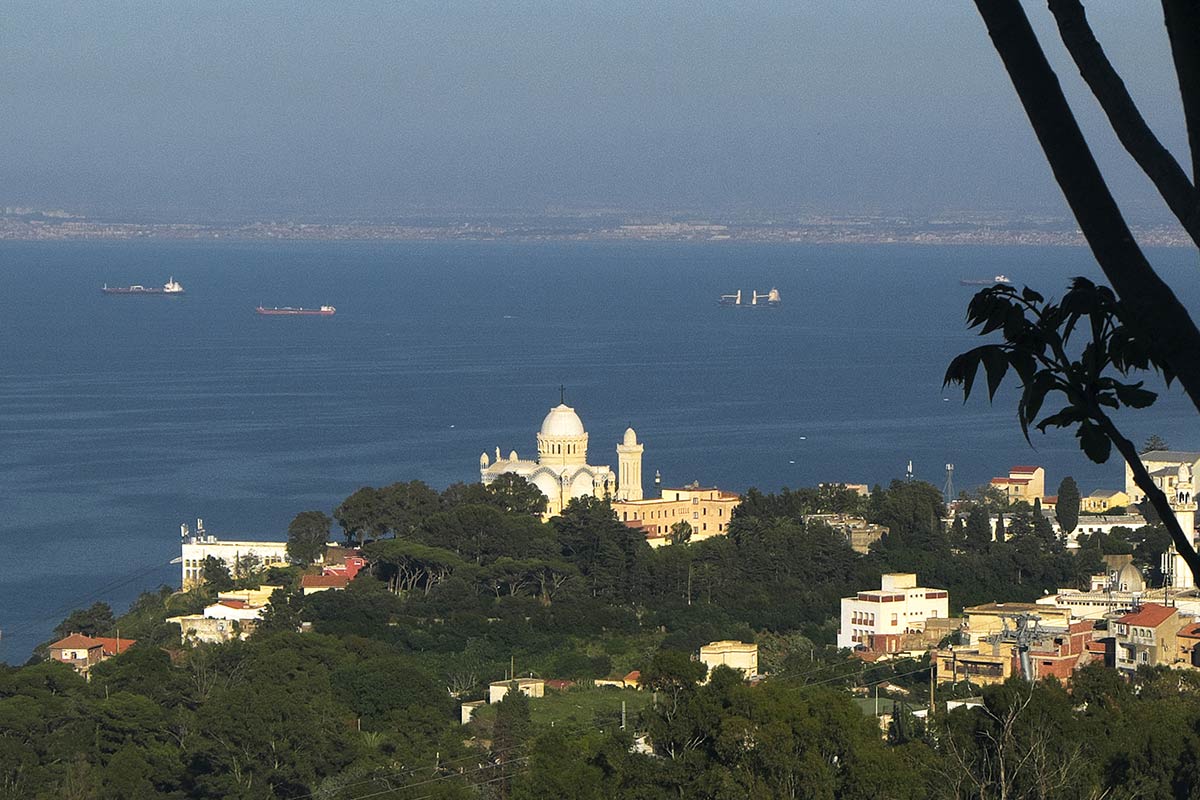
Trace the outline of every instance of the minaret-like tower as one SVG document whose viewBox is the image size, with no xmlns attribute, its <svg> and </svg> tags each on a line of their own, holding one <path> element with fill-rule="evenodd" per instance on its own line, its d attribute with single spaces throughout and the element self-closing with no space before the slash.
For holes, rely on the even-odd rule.
<svg viewBox="0 0 1200 800">
<path fill-rule="evenodd" d="M 1155 478 L 1170 501 L 1173 512 L 1181 528 L 1190 539 L 1194 548 L 1196 546 L 1195 517 L 1197 506 L 1194 494 L 1194 477 L 1189 466 L 1183 463 L 1179 468 L 1172 488 L 1164 478 Z M 1172 544 L 1163 556 L 1163 570 L 1171 587 L 1182 589 L 1194 588 L 1196 584 L 1190 568 Z"/>
<path fill-rule="evenodd" d="M 637 441 L 636 432 L 630 427 L 625 431 L 622 444 L 617 446 L 618 462 L 618 479 L 617 496 L 619 500 L 630 501 L 643 499 L 642 473 L 642 455 L 645 447 Z"/>
</svg>

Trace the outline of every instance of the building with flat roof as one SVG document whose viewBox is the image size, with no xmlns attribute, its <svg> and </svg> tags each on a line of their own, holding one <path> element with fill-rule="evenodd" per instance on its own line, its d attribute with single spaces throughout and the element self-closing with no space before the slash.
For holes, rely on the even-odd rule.
<svg viewBox="0 0 1200 800">
<path fill-rule="evenodd" d="M 889 532 L 888 527 L 868 522 L 864 518 L 847 514 L 823 513 L 804 515 L 803 519 L 806 524 L 813 522 L 820 522 L 828 525 L 836 532 L 843 536 L 851 549 L 860 554 L 868 554 L 871 546 Z"/>
<path fill-rule="evenodd" d="M 881 575 L 881 589 L 861 591 L 852 597 L 841 598 L 840 626 L 837 637 L 837 647 L 888 653 L 900 651 L 903 635 L 923 631 L 927 618 L 943 618 L 949 615 L 948 592 L 944 589 L 917 586 L 917 575 L 910 573 L 892 573 Z"/>
<path fill-rule="evenodd" d="M 501 701 L 510 689 L 516 688 L 520 693 L 532 698 L 539 698 L 544 696 L 545 690 L 545 680 L 538 678 L 527 677 L 508 680 L 491 682 L 489 686 L 488 703 L 497 703 Z"/>
<path fill-rule="evenodd" d="M 186 523 L 180 526 L 181 536 L 181 552 L 180 561 L 182 566 L 181 587 L 184 592 L 203 584 L 203 563 L 209 557 L 214 557 L 223 563 L 235 577 L 273 566 L 286 566 L 290 564 L 286 542 L 278 541 L 221 540 L 205 532 L 202 519 L 197 519 L 194 532 Z"/>
<path fill-rule="evenodd" d="M 747 679 L 755 677 L 758 673 L 758 645 L 754 643 L 745 643 L 734 640 L 723 640 L 710 643 L 701 647 L 699 653 L 699 660 L 707 666 L 709 676 L 713 669 L 719 666 L 727 666 L 742 673 L 743 677 Z"/>
<path fill-rule="evenodd" d="M 624 501 L 620 500 L 613 501 L 612 508 L 621 522 L 644 532 L 651 546 L 656 547 L 671 543 L 671 528 L 679 522 L 686 521 L 691 527 L 690 541 L 698 541 L 726 534 L 733 511 L 741 502 L 740 495 L 723 491 L 716 487 L 703 487 L 695 482 L 683 487 L 662 489 L 660 498 Z"/>
<path fill-rule="evenodd" d="M 963 614 L 967 621 L 968 644 L 978 644 L 1003 631 L 1006 627 L 1013 628 L 1013 619 L 1022 614 L 1030 614 L 1038 616 L 1042 627 L 1066 629 L 1070 626 L 1073 615 L 1070 608 L 1038 603 L 1004 602 L 993 602 L 965 608 Z"/>
</svg>

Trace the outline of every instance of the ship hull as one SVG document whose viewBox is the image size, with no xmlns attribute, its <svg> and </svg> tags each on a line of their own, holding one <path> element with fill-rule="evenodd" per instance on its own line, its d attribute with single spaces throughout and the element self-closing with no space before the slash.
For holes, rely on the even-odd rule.
<svg viewBox="0 0 1200 800">
<path fill-rule="evenodd" d="M 169 292 L 161 288 L 115 287 L 103 287 L 101 292 L 107 295 L 148 295 L 175 296 L 184 294 L 183 290 Z"/>
<path fill-rule="evenodd" d="M 285 308 L 271 308 L 259 307 L 255 309 L 258 315 L 269 316 L 320 316 L 325 317 L 332 316 L 336 313 L 334 308 L 311 309 L 283 307 Z"/>
</svg>

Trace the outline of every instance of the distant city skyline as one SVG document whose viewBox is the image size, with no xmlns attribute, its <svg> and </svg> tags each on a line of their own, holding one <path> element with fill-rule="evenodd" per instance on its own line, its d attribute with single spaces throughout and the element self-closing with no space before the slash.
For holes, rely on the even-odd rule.
<svg viewBox="0 0 1200 800">
<path fill-rule="evenodd" d="M 0 121 L 0 205 L 108 216 L 198 221 L 317 217 L 393 219 L 422 213 L 602 211 L 631 212 L 898 214 L 1026 214 L 1069 217 L 983 25 L 969 4 L 915 3 L 864 8 L 831 1 L 796 5 L 762 0 L 748 3 L 405 3 L 297 4 L 14 3 L 0 32 L 0 63 L 7 77 L 6 113 Z M 1182 116 L 1159 13 L 1149 5 L 1110 4 L 1088 9 L 1098 35 L 1163 142 L 1185 160 Z M 1152 225 L 1169 218 L 1149 184 L 1119 147 L 1065 53 L 1043 4 L 1026 7 L 1130 218 Z"/>
</svg>

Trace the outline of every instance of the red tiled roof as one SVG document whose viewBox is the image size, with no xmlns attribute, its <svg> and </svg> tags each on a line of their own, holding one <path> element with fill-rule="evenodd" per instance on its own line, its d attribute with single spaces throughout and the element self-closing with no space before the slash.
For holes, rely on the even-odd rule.
<svg viewBox="0 0 1200 800">
<path fill-rule="evenodd" d="M 1119 623 L 1144 627 L 1156 627 L 1176 613 L 1176 608 L 1168 607 L 1157 604 L 1145 604 L 1139 611 L 1125 615 L 1116 620 Z"/>
<path fill-rule="evenodd" d="M 246 601 L 238 599 L 225 599 L 217 601 L 217 605 L 222 605 L 230 608 L 241 609 L 248 607 Z"/>
<path fill-rule="evenodd" d="M 302 588 L 344 588 L 349 584 L 349 579 L 344 575 L 303 575 L 301 581 Z"/>
<path fill-rule="evenodd" d="M 1182 628 L 1176 635 L 1180 637 L 1191 638 L 1200 638 L 1200 623 L 1193 623 Z"/>
<path fill-rule="evenodd" d="M 635 684 L 640 682 L 640 670 L 633 670 L 624 676 L 624 680 L 628 683 L 635 683 Z"/>
<path fill-rule="evenodd" d="M 105 655 L 118 655 L 126 651 L 131 646 L 137 642 L 134 639 L 109 637 L 98 637 L 94 640 L 101 644 Z"/>
<path fill-rule="evenodd" d="M 1048 495 L 1043 498 L 1043 505 L 1048 504 L 1057 504 L 1058 496 L 1056 495 Z"/>
<path fill-rule="evenodd" d="M 1030 484 L 1031 480 L 1026 478 L 1016 478 L 999 477 L 991 479 L 991 484 L 999 485 L 1003 484 L 1024 485 Z"/>
<path fill-rule="evenodd" d="M 76 632 L 71 634 L 64 638 L 49 645 L 49 649 L 90 649 L 103 646 L 102 641 Z"/>
<path fill-rule="evenodd" d="M 1019 465 L 1017 466 L 1013 466 L 1010 470 L 1010 474 L 1033 474 L 1041 467 L 1024 465 Z"/>
</svg>

